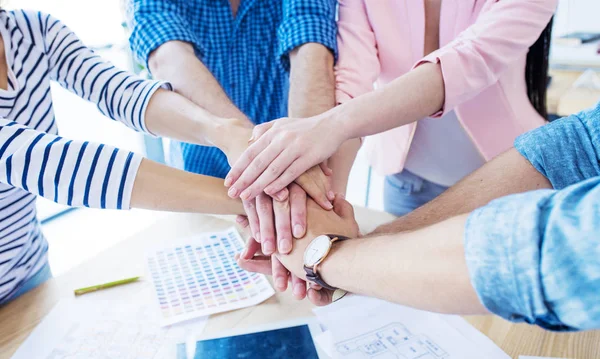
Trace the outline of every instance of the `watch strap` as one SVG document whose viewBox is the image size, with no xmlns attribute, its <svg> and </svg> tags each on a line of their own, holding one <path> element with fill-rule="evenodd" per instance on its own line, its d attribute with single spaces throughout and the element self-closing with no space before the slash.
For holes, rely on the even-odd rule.
<svg viewBox="0 0 600 359">
<path fill-rule="evenodd" d="M 316 266 L 310 267 L 305 265 L 304 267 L 306 274 L 306 279 L 317 284 L 324 288 L 331 290 L 336 290 L 337 288 L 331 286 L 324 282 L 319 274 L 318 269 L 319 264 L 314 265 Z M 337 242 L 347 240 L 351 238 L 339 235 L 325 234 L 331 239 L 332 245 Z M 322 259 L 325 260 L 326 258 Z"/>
</svg>

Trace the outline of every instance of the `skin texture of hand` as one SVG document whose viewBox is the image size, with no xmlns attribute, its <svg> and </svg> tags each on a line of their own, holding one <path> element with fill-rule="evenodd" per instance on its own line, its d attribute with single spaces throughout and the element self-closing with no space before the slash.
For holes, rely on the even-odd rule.
<svg viewBox="0 0 600 359">
<path fill-rule="evenodd" d="M 333 155 L 346 139 L 339 129 L 328 128 L 331 121 L 322 121 L 321 115 L 310 118 L 302 119 L 285 118 L 255 127 L 253 134 L 254 141 L 235 164 L 225 180 L 225 185 L 230 187 L 228 194 L 233 198 L 240 197 L 243 201 L 254 198 L 260 193 L 264 192 L 271 195 L 275 194 L 284 188 L 312 167 L 323 162 Z"/>
<path fill-rule="evenodd" d="M 322 234 L 338 234 L 353 238 L 358 238 L 358 226 L 354 218 L 354 212 L 352 207 L 343 197 L 339 196 L 334 200 L 334 211 L 325 211 L 312 201 L 308 201 L 308 230 L 304 238 L 297 241 L 289 254 L 283 255 L 278 254 L 271 257 L 259 253 L 260 247 L 250 241 L 245 251 L 238 258 L 238 264 L 244 269 L 265 274 L 273 275 L 278 290 L 285 290 L 288 281 L 286 272 L 291 271 L 294 296 L 299 299 L 303 289 L 307 290 L 305 284 L 300 282 L 305 280 L 305 273 L 303 263 L 304 251 L 313 239 Z M 330 303 L 332 292 L 324 290 L 318 286 L 311 284 L 311 288 L 308 292 L 308 297 L 315 305 L 324 305 Z"/>
<path fill-rule="evenodd" d="M 236 220 L 244 227 L 250 227 L 251 234 L 257 242 L 261 243 L 263 253 L 269 255 L 278 252 L 284 254 L 289 252 L 292 248 L 292 238 L 301 238 L 305 235 L 306 227 L 306 201 L 308 196 L 319 203 L 323 208 L 328 210 L 332 208 L 331 200 L 336 196 L 330 189 L 330 177 L 325 174 L 319 166 L 315 166 L 301 176 L 293 183 L 279 192 L 275 199 L 261 192 L 255 199 L 243 201 L 246 212 L 247 218 L 240 217 Z"/>
</svg>

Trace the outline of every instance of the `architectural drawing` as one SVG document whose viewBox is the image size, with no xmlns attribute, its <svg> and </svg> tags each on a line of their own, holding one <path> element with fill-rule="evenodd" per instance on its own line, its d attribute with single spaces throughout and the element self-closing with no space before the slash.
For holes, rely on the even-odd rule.
<svg viewBox="0 0 600 359">
<path fill-rule="evenodd" d="M 411 333 L 402 323 L 391 323 L 389 325 L 362 335 L 336 344 L 336 353 L 338 357 L 352 359 L 372 358 L 381 359 L 448 359 L 449 356 L 446 351 L 431 340 L 425 335 Z"/>
</svg>

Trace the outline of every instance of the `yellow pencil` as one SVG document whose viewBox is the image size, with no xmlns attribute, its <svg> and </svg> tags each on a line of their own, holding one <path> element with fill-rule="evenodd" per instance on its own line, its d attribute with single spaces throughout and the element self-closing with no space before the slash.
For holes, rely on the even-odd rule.
<svg viewBox="0 0 600 359">
<path fill-rule="evenodd" d="M 137 281 L 141 278 L 139 276 L 137 277 L 129 278 L 111 282 L 93 286 L 77 289 L 73 291 L 76 296 L 104 289 L 113 287 L 130 283 Z"/>
</svg>

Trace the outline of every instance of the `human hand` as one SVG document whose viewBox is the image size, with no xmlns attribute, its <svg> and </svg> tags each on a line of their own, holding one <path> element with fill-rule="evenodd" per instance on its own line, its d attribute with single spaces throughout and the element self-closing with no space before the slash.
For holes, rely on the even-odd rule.
<svg viewBox="0 0 600 359">
<path fill-rule="evenodd" d="M 267 275 L 272 275 L 276 290 L 282 292 L 286 291 L 288 287 L 288 282 L 291 282 L 292 291 L 295 298 L 301 300 L 305 298 L 307 293 L 307 282 L 292 274 L 286 269 L 274 255 L 267 256 L 262 253 L 260 244 L 251 237 L 246 245 L 246 247 L 241 254 L 236 254 L 235 258 L 239 266 L 248 271 L 261 273 Z"/>
<path fill-rule="evenodd" d="M 251 242 L 244 253 L 238 258 L 238 264 L 246 270 L 275 275 L 276 273 L 281 276 L 279 267 L 278 269 L 271 259 L 277 260 L 298 279 L 305 280 L 305 275 L 303 259 L 305 249 L 313 239 L 322 234 L 337 234 L 354 238 L 358 237 L 358 226 L 354 218 L 354 214 L 352 206 L 339 195 L 334 201 L 334 211 L 325 211 L 318 206 L 314 201 L 309 201 L 307 208 L 309 226 L 306 234 L 304 238 L 296 243 L 291 252 L 287 255 L 276 255 L 272 257 L 267 257 L 259 255 L 255 255 L 257 252 Z M 330 303 L 334 293 L 311 283 L 311 287 L 308 292 L 308 297 L 310 301 L 316 305 L 324 305 Z"/>
<path fill-rule="evenodd" d="M 243 201 L 247 217 L 238 216 L 237 222 L 244 227 L 250 227 L 252 235 L 258 242 L 263 244 L 262 251 L 270 256 L 278 247 L 279 252 L 284 254 L 290 252 L 292 245 L 292 238 L 300 238 L 304 236 L 306 229 L 306 202 L 307 194 L 324 208 L 330 210 L 333 206 L 331 202 L 335 196 L 330 189 L 329 172 L 325 173 L 318 165 L 303 174 L 292 184 L 286 190 L 285 188 L 276 195 L 272 205 L 269 202 L 269 197 L 264 194 L 259 194 L 256 199 Z M 275 236 L 277 236 L 277 245 L 275 245 Z"/>
<path fill-rule="evenodd" d="M 291 184 L 288 189 L 283 189 L 286 192 L 284 201 L 273 199 L 265 194 L 260 194 L 256 199 L 243 202 L 247 217 L 242 216 L 238 216 L 237 222 L 244 228 L 249 228 L 251 234 L 257 242 L 262 244 L 261 252 L 269 256 L 278 250 L 281 253 L 288 253 L 292 248 L 292 237 L 300 238 L 304 236 L 306 227 L 306 205 L 307 199 L 306 194 L 302 188 L 296 184 Z"/>
<path fill-rule="evenodd" d="M 273 196 L 292 182 L 310 168 L 323 162 L 331 156 L 346 139 L 340 129 L 333 128 L 331 121 L 322 115 L 307 119 L 300 119 L 286 118 L 256 126 L 253 132 L 253 142 L 233 166 L 225 180 L 225 184 L 229 189 L 228 194 L 233 198 L 239 197 L 245 200 L 254 198 L 263 192 Z"/>
</svg>

